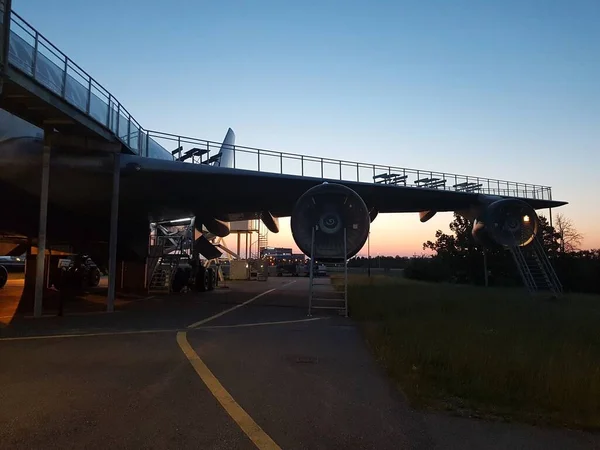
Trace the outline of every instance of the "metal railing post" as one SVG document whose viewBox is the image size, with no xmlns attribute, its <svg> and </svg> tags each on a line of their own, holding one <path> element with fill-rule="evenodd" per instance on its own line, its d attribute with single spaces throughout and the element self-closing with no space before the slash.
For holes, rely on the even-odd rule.
<svg viewBox="0 0 600 450">
<path fill-rule="evenodd" d="M 119 132 L 120 124 L 120 102 L 117 102 L 117 120 L 116 129 L 115 133 L 120 140 Z"/>
<path fill-rule="evenodd" d="M 323 163 L 324 165 L 323 159 L 322 157 L 321 160 L 321 177 L 323 180 L 324 176 L 324 170 Z"/>
<path fill-rule="evenodd" d="M 257 162 L 258 172 L 260 172 L 260 149 L 257 149 L 257 160 L 258 160 Z"/>
<path fill-rule="evenodd" d="M 62 82 L 61 97 L 64 99 L 66 95 L 67 72 L 68 70 L 68 59 L 66 56 L 65 59 L 64 70 Z"/>
<path fill-rule="evenodd" d="M 34 40 L 34 49 L 32 61 L 32 75 L 35 79 L 36 70 L 37 66 L 37 59 L 39 47 L 39 34 L 36 30 Z"/>
<path fill-rule="evenodd" d="M 89 115 L 90 115 L 91 107 L 91 101 L 92 91 L 91 93 L 92 87 L 92 79 L 90 76 L 88 79 L 88 93 L 86 103 L 86 114 Z"/>
<path fill-rule="evenodd" d="M 303 163 L 304 163 L 303 155 L 301 155 L 301 176 L 304 176 L 304 167 Z"/>
<path fill-rule="evenodd" d="M 283 153 L 280 153 L 280 174 L 283 174 Z"/>
<path fill-rule="evenodd" d="M 107 116 L 106 123 L 106 127 L 110 130 L 112 131 L 111 122 L 112 115 L 111 112 L 111 99 L 112 97 L 110 93 L 109 93 L 107 106 L 108 106 Z"/>
<path fill-rule="evenodd" d="M 131 129 L 131 116 L 130 113 L 128 117 L 127 134 L 127 143 L 128 147 L 131 147 L 130 143 Z"/>
</svg>

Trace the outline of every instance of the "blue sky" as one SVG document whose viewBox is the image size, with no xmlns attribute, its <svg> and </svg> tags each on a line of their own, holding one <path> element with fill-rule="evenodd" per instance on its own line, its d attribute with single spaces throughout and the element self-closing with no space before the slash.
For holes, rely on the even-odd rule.
<svg viewBox="0 0 600 450">
<path fill-rule="evenodd" d="M 600 192 L 600 1 L 478 1 L 378 2 L 332 1 L 310 2 L 253 1 L 185 2 L 120 1 L 86 2 L 71 0 L 13 0 L 13 8 L 117 97 L 144 127 L 219 141 L 230 126 L 236 131 L 238 144 L 315 155 L 552 185 L 555 198 L 571 202 L 563 210 L 585 234 L 585 246 L 600 247 L 600 232 L 594 231 L 600 219 L 597 196 Z M 423 226 L 414 216 L 381 218 L 380 232 L 409 229 L 412 240 L 405 253 L 419 250 L 424 237 L 431 238 L 436 228 L 445 228 L 451 217 L 444 215 Z"/>
</svg>

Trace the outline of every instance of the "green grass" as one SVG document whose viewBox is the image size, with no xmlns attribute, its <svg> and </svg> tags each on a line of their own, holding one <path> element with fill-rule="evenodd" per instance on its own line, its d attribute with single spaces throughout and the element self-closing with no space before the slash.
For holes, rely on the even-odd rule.
<svg viewBox="0 0 600 450">
<path fill-rule="evenodd" d="M 506 289 L 488 289 L 468 286 L 424 283 L 383 276 L 354 276 L 350 278 L 349 296 L 351 317 L 360 322 L 365 337 L 373 352 L 415 407 L 450 410 L 463 414 L 592 429 L 600 429 L 600 296 L 575 295 L 554 299 L 532 297 L 520 290 Z"/>
</svg>

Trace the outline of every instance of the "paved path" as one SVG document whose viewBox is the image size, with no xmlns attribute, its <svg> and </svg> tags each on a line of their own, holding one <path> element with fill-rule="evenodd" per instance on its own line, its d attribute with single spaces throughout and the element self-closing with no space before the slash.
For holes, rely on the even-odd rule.
<svg viewBox="0 0 600 450">
<path fill-rule="evenodd" d="M 265 282 L 232 283 L 231 287 L 210 293 L 182 295 L 136 302 L 114 314 L 18 320 L 0 331 L 7 340 L 0 342 L 0 448 L 207 448 L 364 449 L 441 448 L 506 449 L 599 448 L 597 435 L 454 418 L 441 414 L 424 414 L 411 410 L 374 361 L 350 320 L 330 314 L 306 322 L 306 279 L 275 278 Z M 37 338 L 41 335 L 64 335 L 73 337 Z M 182 335 L 190 348 L 182 352 Z M 271 289 L 276 289 L 248 303 L 259 294 Z M 223 407 L 222 402 L 226 395 L 232 400 Z M 187 326 L 201 322 L 196 329 Z"/>
</svg>

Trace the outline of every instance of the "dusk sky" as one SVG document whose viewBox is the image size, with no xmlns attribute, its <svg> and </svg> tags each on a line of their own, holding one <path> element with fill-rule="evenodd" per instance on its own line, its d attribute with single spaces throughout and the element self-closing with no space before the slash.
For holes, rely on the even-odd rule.
<svg viewBox="0 0 600 450">
<path fill-rule="evenodd" d="M 600 0 L 479 1 L 328 1 L 310 2 L 254 1 L 250 2 L 126 1 L 82 2 L 78 0 L 13 0 L 13 9 L 117 97 L 144 128 L 220 141 L 230 126 L 236 132 L 237 144 L 317 156 L 518 181 L 553 186 L 553 198 L 571 203 L 557 210 L 572 219 L 584 236 L 583 248 L 600 248 L 600 207 Z M 372 226 L 371 254 L 422 254 L 422 242 L 433 238 L 436 228 L 446 229 L 452 214 L 440 214 L 426 224 L 420 224 L 417 214 L 379 216 Z M 292 245 L 288 220 L 282 220 L 282 234 L 270 237 L 270 245 Z"/>
</svg>

